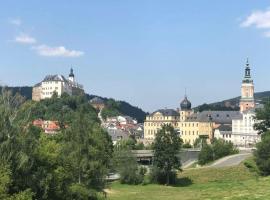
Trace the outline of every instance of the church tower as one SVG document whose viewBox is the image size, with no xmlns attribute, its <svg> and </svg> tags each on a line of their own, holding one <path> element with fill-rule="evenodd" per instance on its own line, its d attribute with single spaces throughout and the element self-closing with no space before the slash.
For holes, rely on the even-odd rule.
<svg viewBox="0 0 270 200">
<path fill-rule="evenodd" d="M 193 112 L 191 108 L 191 103 L 188 99 L 186 94 L 184 98 L 184 99 L 180 104 L 180 121 L 182 122 L 186 121 L 187 118 L 192 114 L 193 114 Z"/>
<path fill-rule="evenodd" d="M 68 77 L 69 81 L 74 82 L 75 81 L 75 77 L 73 72 L 73 68 L 70 69 L 69 79 Z"/>
<path fill-rule="evenodd" d="M 250 109 L 255 107 L 254 92 L 254 88 L 253 79 L 252 81 L 249 64 L 248 58 L 247 61 L 245 70 L 245 74 L 244 78 L 242 82 L 241 91 L 240 108 L 240 112 L 242 112 Z"/>
</svg>

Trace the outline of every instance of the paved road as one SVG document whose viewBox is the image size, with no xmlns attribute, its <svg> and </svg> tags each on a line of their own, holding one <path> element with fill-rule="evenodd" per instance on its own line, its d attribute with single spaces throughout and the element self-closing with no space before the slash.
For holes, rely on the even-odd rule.
<svg viewBox="0 0 270 200">
<path fill-rule="evenodd" d="M 253 154 L 249 152 L 247 153 L 242 153 L 230 156 L 228 156 L 224 158 L 218 160 L 211 165 L 209 166 L 212 167 L 217 167 L 215 168 L 223 167 L 234 166 L 239 164 L 244 160 L 252 155 Z"/>
</svg>

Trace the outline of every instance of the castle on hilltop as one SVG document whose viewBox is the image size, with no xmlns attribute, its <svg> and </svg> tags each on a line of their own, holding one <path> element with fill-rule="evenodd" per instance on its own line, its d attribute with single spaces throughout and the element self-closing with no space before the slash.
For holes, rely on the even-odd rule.
<svg viewBox="0 0 270 200">
<path fill-rule="evenodd" d="M 145 143 L 152 143 L 159 129 L 161 129 L 162 125 L 171 124 L 178 132 L 184 143 L 194 144 L 198 138 L 207 138 L 209 143 L 214 138 L 221 138 L 227 141 L 231 141 L 238 146 L 252 146 L 260 140 L 260 137 L 254 129 L 253 126 L 256 122 L 254 118 L 255 114 L 254 85 L 251 76 L 248 59 L 245 68 L 245 74 L 241 88 L 241 98 L 239 103 L 240 111 L 209 111 L 195 112 L 192 108 L 191 104 L 186 95 L 180 104 L 180 109 L 175 110 L 173 109 L 160 109 L 147 116 L 144 122 L 144 137 Z"/>
<path fill-rule="evenodd" d="M 79 84 L 75 81 L 75 76 L 72 68 L 71 67 L 70 72 L 70 73 L 67 79 L 62 75 L 48 75 L 39 83 L 34 86 L 32 90 L 32 100 L 37 101 L 39 101 L 43 99 L 50 98 L 54 95 L 52 94 L 57 94 L 59 98 L 63 93 L 65 93 L 71 95 L 77 95 L 84 94 L 83 86 Z"/>
</svg>

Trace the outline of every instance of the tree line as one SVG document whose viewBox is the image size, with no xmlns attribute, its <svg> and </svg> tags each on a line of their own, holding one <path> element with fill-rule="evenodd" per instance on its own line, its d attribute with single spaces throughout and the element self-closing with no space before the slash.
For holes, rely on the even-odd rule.
<svg viewBox="0 0 270 200">
<path fill-rule="evenodd" d="M 85 97 L 72 97 L 65 95 L 60 98 L 55 97 L 38 102 L 27 101 L 17 94 L 14 96 L 8 91 L 3 91 L 0 97 L 0 170 L 1 174 L 0 181 L 0 198 L 3 199 L 67 199 L 76 199 L 80 200 L 97 199 L 103 198 L 102 193 L 106 183 L 105 179 L 111 164 L 111 160 L 113 149 L 111 140 L 106 131 L 101 128 L 95 109 L 91 107 Z M 61 125 L 61 130 L 56 135 L 48 135 L 43 133 L 43 130 L 32 125 L 32 121 L 39 118 L 46 120 L 57 120 Z"/>
</svg>

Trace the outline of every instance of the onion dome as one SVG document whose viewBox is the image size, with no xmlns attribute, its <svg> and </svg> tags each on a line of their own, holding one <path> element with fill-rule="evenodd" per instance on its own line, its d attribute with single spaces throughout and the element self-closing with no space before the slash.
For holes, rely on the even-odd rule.
<svg viewBox="0 0 270 200">
<path fill-rule="evenodd" d="M 73 68 L 71 68 L 70 71 L 69 77 L 73 77 L 74 78 Z"/>
<path fill-rule="evenodd" d="M 184 99 L 180 104 L 181 110 L 191 110 L 191 103 L 187 98 L 187 97 L 186 95 Z"/>
</svg>

